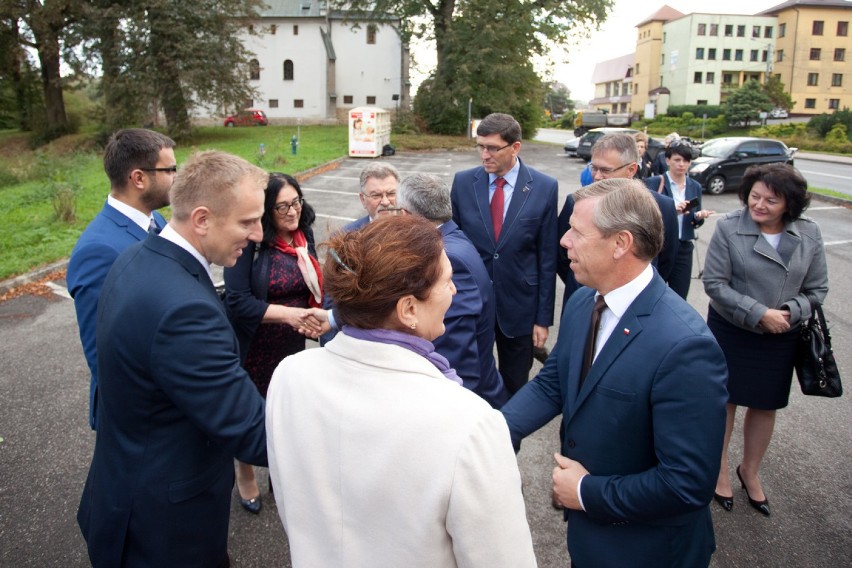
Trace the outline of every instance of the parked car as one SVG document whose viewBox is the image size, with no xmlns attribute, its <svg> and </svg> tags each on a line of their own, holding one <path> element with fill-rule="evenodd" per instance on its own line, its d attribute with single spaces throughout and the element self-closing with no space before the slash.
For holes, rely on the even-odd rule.
<svg viewBox="0 0 852 568">
<path fill-rule="evenodd" d="M 738 188 L 745 171 L 749 166 L 761 164 L 781 162 L 793 165 L 793 155 L 798 148 L 789 148 L 781 141 L 763 138 L 747 137 L 729 137 L 709 140 L 702 145 L 700 156 L 692 161 L 688 175 L 699 182 L 706 193 L 718 195 L 729 189 Z"/>
<path fill-rule="evenodd" d="M 610 133 L 620 133 L 635 134 L 638 130 L 630 128 L 604 127 L 594 129 L 589 131 L 580 137 L 576 152 L 576 156 L 587 161 L 591 160 L 591 148 L 598 139 L 604 135 Z M 652 160 L 655 158 L 658 153 L 664 149 L 663 143 L 656 139 L 649 137 L 647 150 Z M 568 151 L 566 143 L 566 152 Z"/>
<path fill-rule="evenodd" d="M 785 108 L 776 107 L 771 110 L 769 114 L 769 118 L 788 118 L 788 112 Z"/>
<path fill-rule="evenodd" d="M 226 117 L 224 121 L 224 126 L 228 127 L 241 126 L 264 126 L 268 125 L 268 118 L 263 110 L 255 109 L 245 109 L 234 114 Z"/>
<path fill-rule="evenodd" d="M 564 146 L 564 150 L 568 156 L 577 157 L 577 150 L 579 142 L 579 138 L 575 137 L 567 141 Z"/>
</svg>

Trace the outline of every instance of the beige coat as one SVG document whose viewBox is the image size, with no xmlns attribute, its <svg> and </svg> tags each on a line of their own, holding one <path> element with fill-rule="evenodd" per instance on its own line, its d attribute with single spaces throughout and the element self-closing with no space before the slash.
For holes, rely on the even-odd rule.
<svg viewBox="0 0 852 568">
<path fill-rule="evenodd" d="M 267 429 L 270 469 L 280 516 L 288 534 L 293 568 L 377 567 L 435 568 L 448 567 L 519 568 L 536 566 L 521 490 L 521 480 L 506 424 L 501 414 L 476 395 L 444 377 L 428 360 L 399 346 L 369 342 L 340 334 L 324 348 L 307 350 L 284 359 L 273 375 L 267 399 Z"/>
</svg>

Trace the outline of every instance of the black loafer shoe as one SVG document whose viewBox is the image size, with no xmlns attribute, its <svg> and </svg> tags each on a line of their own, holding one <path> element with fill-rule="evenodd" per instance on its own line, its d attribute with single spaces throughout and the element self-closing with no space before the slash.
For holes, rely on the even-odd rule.
<svg viewBox="0 0 852 568">
<path fill-rule="evenodd" d="M 253 514 L 258 515 L 262 508 L 262 501 L 260 495 L 256 497 L 248 500 L 240 498 L 240 503 L 243 508 L 247 511 Z"/>
</svg>

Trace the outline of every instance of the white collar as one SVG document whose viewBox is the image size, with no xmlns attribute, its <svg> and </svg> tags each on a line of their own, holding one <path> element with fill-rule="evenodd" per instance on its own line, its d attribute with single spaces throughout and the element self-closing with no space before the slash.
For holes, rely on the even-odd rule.
<svg viewBox="0 0 852 568">
<path fill-rule="evenodd" d="M 607 307 L 620 320 L 628 308 L 638 296 L 648 285 L 651 281 L 653 277 L 653 269 L 649 263 L 643 271 L 636 277 L 626 284 L 604 295 Z"/>
<path fill-rule="evenodd" d="M 159 234 L 159 237 L 166 239 L 190 253 L 204 268 L 210 279 L 211 283 L 213 283 L 213 275 L 209 261 L 203 256 L 181 235 L 169 223 L 165 227 Z"/>
<path fill-rule="evenodd" d="M 148 215 L 110 195 L 107 196 L 107 203 L 112 207 L 124 215 L 147 232 L 150 225 L 150 221 L 153 217 L 153 215 Z"/>
</svg>

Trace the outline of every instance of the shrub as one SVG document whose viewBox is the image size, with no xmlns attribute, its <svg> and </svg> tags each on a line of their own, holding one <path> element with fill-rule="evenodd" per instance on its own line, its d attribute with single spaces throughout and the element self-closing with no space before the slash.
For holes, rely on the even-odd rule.
<svg viewBox="0 0 852 568">
<path fill-rule="evenodd" d="M 808 126 L 816 131 L 820 137 L 826 137 L 832 129 L 835 124 L 841 123 L 846 126 L 847 136 L 852 132 L 852 112 L 848 107 L 830 114 L 824 113 L 813 117 L 808 121 Z"/>
<path fill-rule="evenodd" d="M 702 117 L 706 113 L 708 118 L 715 118 L 724 114 L 724 108 L 719 105 L 673 105 L 668 107 L 667 116 L 674 117 L 680 117 L 685 113 L 691 113 L 695 117 Z"/>
</svg>

